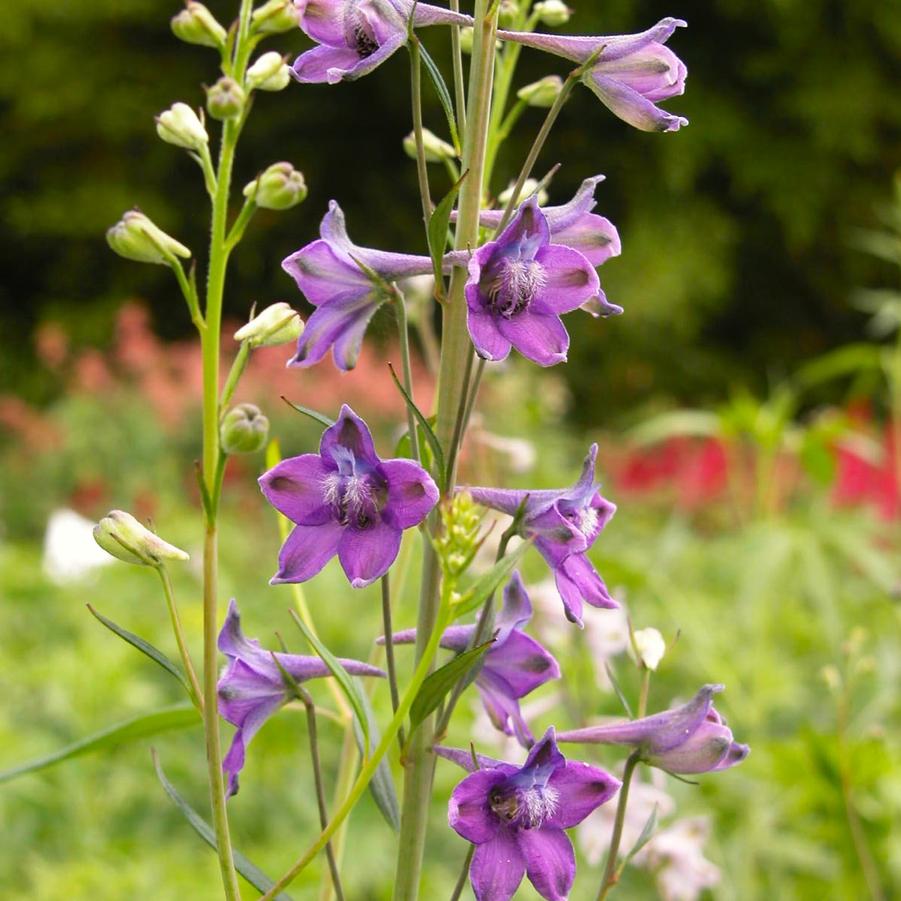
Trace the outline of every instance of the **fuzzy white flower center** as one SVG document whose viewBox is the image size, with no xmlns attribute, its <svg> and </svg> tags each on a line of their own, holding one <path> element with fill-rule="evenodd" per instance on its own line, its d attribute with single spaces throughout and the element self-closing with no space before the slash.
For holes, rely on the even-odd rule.
<svg viewBox="0 0 901 901">
<path fill-rule="evenodd" d="M 548 277 L 543 266 L 535 260 L 528 260 L 515 257 L 505 257 L 499 262 L 495 276 L 488 288 L 489 303 L 493 311 L 508 319 L 527 309 L 535 297 L 546 284 Z"/>
</svg>

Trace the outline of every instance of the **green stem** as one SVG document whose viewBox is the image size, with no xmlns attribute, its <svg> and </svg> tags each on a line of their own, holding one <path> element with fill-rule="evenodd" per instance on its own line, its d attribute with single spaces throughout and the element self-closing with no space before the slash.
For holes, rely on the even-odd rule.
<svg viewBox="0 0 901 901">
<path fill-rule="evenodd" d="M 640 759 L 640 751 L 634 751 L 626 761 L 622 784 L 620 789 L 615 821 L 602 882 L 597 901 L 604 901 L 612 889 L 618 882 L 617 865 L 618 854 L 623 830 L 630 785 L 634 771 Z"/>
<path fill-rule="evenodd" d="M 328 825 L 317 839 L 295 864 L 261 897 L 260 901 L 271 901 L 281 891 L 288 886 L 325 846 L 351 811 L 366 789 L 382 759 L 395 739 L 423 683 L 429 674 L 435 655 L 438 650 L 440 637 L 450 618 L 447 608 L 440 611 L 438 627 L 434 630 L 425 653 L 422 657 L 391 721 L 383 734 L 379 743 L 360 771 L 350 791 Z"/>
<path fill-rule="evenodd" d="M 451 26 L 452 61 L 457 125 L 458 133 L 462 135 L 466 130 L 466 107 L 462 58 L 458 26 Z M 459 0 L 450 0 L 450 10 L 459 13 Z"/>
<path fill-rule="evenodd" d="M 186 642 L 178 613 L 171 581 L 167 570 L 164 564 L 156 567 L 162 583 L 174 635 L 192 692 L 192 700 L 201 710 L 204 703 L 203 695 L 191 658 Z"/>
<path fill-rule="evenodd" d="M 336 807 L 346 797 L 352 786 L 357 759 L 359 755 L 353 729 L 353 718 L 347 718 L 335 786 L 333 803 Z M 340 871 L 347 832 L 348 820 L 344 821 L 333 836 L 332 844 L 337 865 Z M 332 901 L 333 893 L 333 885 L 325 872 L 319 896 L 319 901 Z"/>
<path fill-rule="evenodd" d="M 247 198 L 238 216 L 235 220 L 228 234 L 226 241 L 226 247 L 229 252 L 241 241 L 248 225 L 258 207 L 253 198 Z"/>
<path fill-rule="evenodd" d="M 395 290 L 394 299 L 394 307 L 397 319 L 400 346 L 402 361 L 402 370 L 405 390 L 410 398 L 415 402 L 410 351 L 409 328 L 404 298 L 400 290 Z M 420 463 L 421 458 L 417 425 L 413 411 L 407 406 L 408 427 L 411 451 L 413 459 Z"/>
<path fill-rule="evenodd" d="M 249 342 L 245 341 L 241 344 L 233 362 L 220 397 L 219 405 L 221 413 L 224 414 L 226 408 L 230 402 L 239 381 L 245 369 L 250 356 L 250 349 Z"/>
<path fill-rule="evenodd" d="M 475 848 L 475 845 L 471 844 L 466 856 L 457 882 L 450 898 L 450 901 L 458 901 L 465 887 L 468 876 L 471 863 Z"/>
<path fill-rule="evenodd" d="M 391 612 L 390 581 L 387 574 L 381 578 L 382 611 L 383 615 L 384 643 L 389 685 L 393 713 L 398 709 L 399 699 L 394 652 L 392 619 Z M 404 741 L 403 728 L 398 733 L 399 744 L 403 747 Z"/>
<path fill-rule="evenodd" d="M 416 151 L 417 174 L 423 214 L 423 227 L 427 231 L 432 212 L 432 207 L 425 154 L 423 134 L 423 128 L 421 94 L 421 64 L 420 43 L 418 37 L 413 33 L 411 27 L 408 45 L 411 64 L 411 93 L 412 113 Z"/>
<path fill-rule="evenodd" d="M 637 719 L 643 718 L 646 714 L 648 700 L 651 670 L 642 664 L 642 670 L 640 692 L 637 713 Z"/>
</svg>

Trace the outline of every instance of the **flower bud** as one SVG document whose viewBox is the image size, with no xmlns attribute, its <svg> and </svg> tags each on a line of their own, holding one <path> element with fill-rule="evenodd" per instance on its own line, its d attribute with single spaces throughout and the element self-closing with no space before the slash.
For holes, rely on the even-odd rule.
<svg viewBox="0 0 901 901">
<path fill-rule="evenodd" d="M 249 90 L 280 91 L 286 87 L 290 80 L 290 71 L 283 58 L 280 54 L 274 51 L 266 52 L 254 62 L 246 72 L 246 85 Z"/>
<path fill-rule="evenodd" d="M 173 17 L 170 22 L 171 28 L 176 37 L 187 43 L 218 48 L 224 45 L 227 35 L 225 28 L 219 23 L 208 9 L 201 3 L 188 0 L 186 8 Z"/>
<path fill-rule="evenodd" d="M 303 175 L 288 162 L 279 162 L 270 165 L 258 178 L 251 181 L 243 188 L 243 194 L 246 198 L 251 199 L 261 208 L 276 210 L 286 210 L 304 201 L 307 195 L 307 189 Z"/>
<path fill-rule="evenodd" d="M 150 219 L 138 210 L 132 210 L 125 213 L 120 221 L 110 228 L 106 234 L 107 242 L 112 250 L 124 258 L 140 262 L 169 265 L 164 252 L 183 258 L 190 258 L 191 254 L 189 249 L 157 227 Z"/>
<path fill-rule="evenodd" d="M 239 116 L 244 107 L 245 99 L 245 92 L 237 82 L 225 75 L 217 81 L 213 86 L 207 89 L 207 110 L 212 117 L 218 120 L 225 120 Z"/>
<path fill-rule="evenodd" d="M 187 561 L 190 557 L 187 553 L 165 541 L 144 526 L 129 513 L 114 509 L 93 528 L 93 535 L 97 544 L 111 555 L 125 562 L 140 565 L 160 566 L 165 560 Z"/>
<path fill-rule="evenodd" d="M 426 162 L 435 163 L 456 158 L 456 152 L 453 146 L 441 139 L 428 129 L 423 129 L 423 143 Z M 403 139 L 403 148 L 408 156 L 415 160 L 417 153 L 415 132 L 412 132 Z"/>
<path fill-rule="evenodd" d="M 460 48 L 463 53 L 470 54 L 472 53 L 474 38 L 474 29 L 470 26 L 469 26 L 459 28 L 459 40 Z"/>
<path fill-rule="evenodd" d="M 640 630 L 635 630 L 632 636 L 635 652 L 641 664 L 649 670 L 655 671 L 664 655 L 666 647 L 665 642 L 660 632 L 653 627 Z"/>
<path fill-rule="evenodd" d="M 222 420 L 220 434 L 222 448 L 228 454 L 249 454 L 262 450 L 267 441 L 269 429 L 269 421 L 254 404 L 243 403 L 233 407 Z"/>
<path fill-rule="evenodd" d="M 298 13 L 292 0 L 270 0 L 252 12 L 251 23 L 252 30 L 258 34 L 273 34 L 285 32 L 296 28 L 299 24 Z"/>
<path fill-rule="evenodd" d="M 562 77 L 555 75 L 549 75 L 518 90 L 516 96 L 531 107 L 542 108 L 550 108 L 564 87 Z"/>
<path fill-rule="evenodd" d="M 299 315 L 284 301 L 269 306 L 234 333 L 235 340 L 241 342 L 247 341 L 252 348 L 278 345 L 296 341 L 303 332 L 304 324 Z"/>
<path fill-rule="evenodd" d="M 543 24 L 549 27 L 557 27 L 567 23 L 572 15 L 572 10 L 565 5 L 561 0 L 543 0 L 533 7 L 533 13 L 538 16 L 539 21 Z"/>
<path fill-rule="evenodd" d="M 208 143 L 208 135 L 201 120 L 191 107 L 181 102 L 176 102 L 167 110 L 156 117 L 157 134 L 163 141 L 189 150 L 198 151 Z"/>
<path fill-rule="evenodd" d="M 528 178 L 525 182 L 515 204 L 521 203 L 524 199 L 533 195 L 538 187 L 538 182 L 534 179 Z M 505 190 L 498 197 L 499 202 L 503 205 L 509 203 L 513 190 L 515 186 L 515 182 L 511 182 Z M 540 190 L 537 195 L 539 206 L 544 206 L 548 200 L 548 196 L 545 190 Z"/>
<path fill-rule="evenodd" d="M 519 13 L 517 0 L 501 0 L 499 5 L 498 22 L 501 28 L 510 28 L 514 26 L 518 17 Z"/>
</svg>

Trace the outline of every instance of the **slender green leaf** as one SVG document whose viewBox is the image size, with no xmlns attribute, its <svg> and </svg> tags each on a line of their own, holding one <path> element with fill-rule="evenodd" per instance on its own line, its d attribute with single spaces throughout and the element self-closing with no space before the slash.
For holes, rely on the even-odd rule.
<svg viewBox="0 0 901 901">
<path fill-rule="evenodd" d="M 213 829 L 189 804 L 166 777 L 155 750 L 151 750 L 153 764 L 160 782 L 166 793 L 201 838 L 215 851 L 217 847 L 216 835 Z M 235 868 L 252 886 L 262 893 L 267 892 L 276 883 L 237 850 L 233 849 Z M 292 901 L 290 896 L 283 892 L 275 896 L 278 901 Z"/>
<path fill-rule="evenodd" d="M 852 343 L 822 355 L 801 367 L 797 375 L 798 383 L 808 388 L 835 379 L 871 370 L 878 370 L 880 365 L 879 350 L 875 345 L 863 343 Z"/>
<path fill-rule="evenodd" d="M 324 662 L 338 683 L 352 708 L 363 729 L 365 738 L 364 746 L 369 746 L 369 719 L 366 713 L 366 707 L 363 694 L 358 685 L 351 677 L 341 663 L 303 621 L 296 611 L 290 610 L 290 614 L 308 642 Z"/>
<path fill-rule="evenodd" d="M 126 720 L 64 747 L 60 750 L 0 772 L 0 783 L 6 782 L 25 774 L 39 771 L 69 759 L 156 735 L 164 732 L 199 725 L 201 721 L 198 711 L 190 704 L 179 704 Z"/>
<path fill-rule="evenodd" d="M 396 386 L 421 429 L 437 464 L 437 469 L 439 476 L 439 487 L 443 489 L 446 476 L 445 470 L 446 466 L 444 454 L 441 445 L 427 419 L 417 407 L 403 386 L 389 362 L 389 371 Z"/>
<path fill-rule="evenodd" d="M 436 286 L 443 286 L 443 259 L 446 247 L 449 223 L 456 199 L 462 184 L 468 173 L 464 172 L 438 204 L 432 214 L 429 220 L 427 233 Z"/>
<path fill-rule="evenodd" d="M 498 588 L 510 575 L 522 556 L 534 542 L 530 539 L 521 544 L 514 550 L 503 557 L 488 572 L 483 575 L 466 591 L 461 602 L 454 607 L 454 617 L 458 618 L 479 608 Z"/>
<path fill-rule="evenodd" d="M 91 614 L 108 629 L 151 659 L 180 682 L 186 692 L 190 695 L 191 691 L 182 669 L 162 652 L 145 640 L 115 623 L 101 614 L 88 603 L 87 607 Z"/>
<path fill-rule="evenodd" d="M 633 846 L 626 855 L 620 869 L 624 868 L 651 840 L 657 823 L 658 805 L 655 804 L 650 815 L 643 828 L 641 833 Z"/>
<path fill-rule="evenodd" d="M 446 116 L 453 144 L 458 153 L 461 146 L 456 124 L 456 120 L 451 96 L 440 70 L 422 43 L 420 42 L 419 51 L 423 62 L 437 93 L 438 97 Z"/>
<path fill-rule="evenodd" d="M 434 672 L 424 681 L 412 704 L 410 712 L 411 728 L 414 729 L 434 711 L 448 692 L 453 688 L 461 677 L 465 676 L 494 642 L 493 638 L 488 641 L 462 653 Z"/>
<path fill-rule="evenodd" d="M 398 832 L 400 825 L 400 809 L 394 781 L 387 758 L 383 756 L 369 785 L 369 789 L 377 806 L 391 828 Z M 380 739 L 380 734 L 373 710 L 367 694 L 360 690 L 369 724 L 369 750 L 365 750 L 363 731 L 357 719 L 353 723 L 356 741 L 361 753 L 366 756 L 374 750 Z"/>
<path fill-rule="evenodd" d="M 613 688 L 629 719 L 634 719 L 634 715 L 627 698 L 621 687 L 609 662 L 604 662 L 605 670 Z"/>
<path fill-rule="evenodd" d="M 333 426 L 335 424 L 333 420 L 313 409 L 295 403 L 289 400 L 284 395 L 280 398 L 289 406 L 297 412 L 302 414 L 312 419 L 326 428 Z"/>
</svg>

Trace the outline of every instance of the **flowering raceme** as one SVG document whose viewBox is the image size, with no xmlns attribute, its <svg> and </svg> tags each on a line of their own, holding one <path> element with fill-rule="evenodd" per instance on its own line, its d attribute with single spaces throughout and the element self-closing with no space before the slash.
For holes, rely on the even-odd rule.
<svg viewBox="0 0 901 901">
<path fill-rule="evenodd" d="M 422 522 L 438 501 L 438 488 L 426 471 L 412 460 L 401 459 L 380 460 L 375 450 L 371 434 L 365 422 L 344 404 L 337 421 L 323 433 L 318 454 L 306 454 L 284 460 L 260 477 L 259 484 L 268 502 L 296 524 L 279 554 L 279 569 L 271 583 L 303 582 L 315 576 L 336 553 L 353 588 L 365 587 L 385 574 L 397 556 L 403 531 Z"/>
<path fill-rule="evenodd" d="M 483 662 L 475 683 L 492 724 L 507 735 L 514 735 L 523 747 L 530 747 L 534 739 L 520 709 L 519 700 L 546 682 L 560 676 L 560 668 L 555 658 L 538 642 L 521 631 L 532 616 L 531 604 L 519 574 L 515 572 L 505 589 L 503 606 L 496 620 L 494 642 L 482 658 Z M 470 646 L 477 627 L 472 625 L 450 627 L 442 634 L 441 647 L 461 653 Z M 395 643 L 413 643 L 416 638 L 416 629 L 396 633 L 393 638 Z"/>
<path fill-rule="evenodd" d="M 228 775 L 228 795 L 234 795 L 238 790 L 238 777 L 245 761 L 246 747 L 265 721 L 293 696 L 282 670 L 298 684 L 313 678 L 330 676 L 331 672 L 319 657 L 270 652 L 262 648 L 257 640 L 246 638 L 241 629 L 239 611 L 233 599 L 218 639 L 218 648 L 228 659 L 228 665 L 218 682 L 218 705 L 220 716 L 237 727 L 232 743 L 223 761 L 223 769 Z M 343 667 L 352 675 L 385 676 L 380 669 L 358 661 L 341 659 Z"/>
<path fill-rule="evenodd" d="M 293 66 L 294 77 L 301 83 L 335 83 L 345 80 L 354 80 L 372 71 L 406 43 L 408 34 L 408 21 L 412 13 L 414 28 L 443 24 L 452 25 L 472 25 L 470 17 L 424 3 L 414 3 L 409 0 L 298 0 L 299 24 L 303 31 L 319 45 L 299 56 Z"/>
<path fill-rule="evenodd" d="M 567 761 L 557 748 L 552 726 L 535 746 L 521 767 L 481 756 L 477 757 L 480 768 L 464 779 L 453 791 L 448 808 L 448 822 L 458 834 L 476 846 L 470 870 L 472 885 L 477 901 L 506 901 L 513 896 L 525 874 L 542 897 L 551 901 L 565 901 L 574 882 L 575 862 L 572 845 L 564 830 L 575 826 L 617 792 L 620 781 L 600 768 L 579 762 Z M 435 752 L 472 771 L 474 766 L 470 753 L 438 747 Z"/>
<path fill-rule="evenodd" d="M 615 513 L 616 506 L 601 495 L 594 480 L 594 472 L 598 448 L 594 443 L 585 459 L 580 480 L 570 489 L 532 491 L 476 487 L 467 489 L 476 502 L 514 517 L 523 505 L 522 533 L 527 537 L 534 537 L 535 545 L 553 571 L 557 588 L 562 600 L 567 618 L 582 627 L 583 601 L 595 607 L 615 608 L 619 605 L 610 596 L 605 584 L 588 559 L 586 553 Z"/>
<path fill-rule="evenodd" d="M 662 132 L 675 131 L 688 123 L 688 119 L 662 111 L 655 103 L 683 93 L 687 71 L 681 60 L 664 45 L 677 27 L 684 27 L 686 23 L 679 19 L 665 18 L 646 31 L 635 35 L 609 36 L 576 36 L 498 31 L 498 37 L 551 53 L 582 64 L 599 52 L 596 62 L 583 77 L 584 82 L 614 114 L 629 124 L 641 130 Z"/>
</svg>

